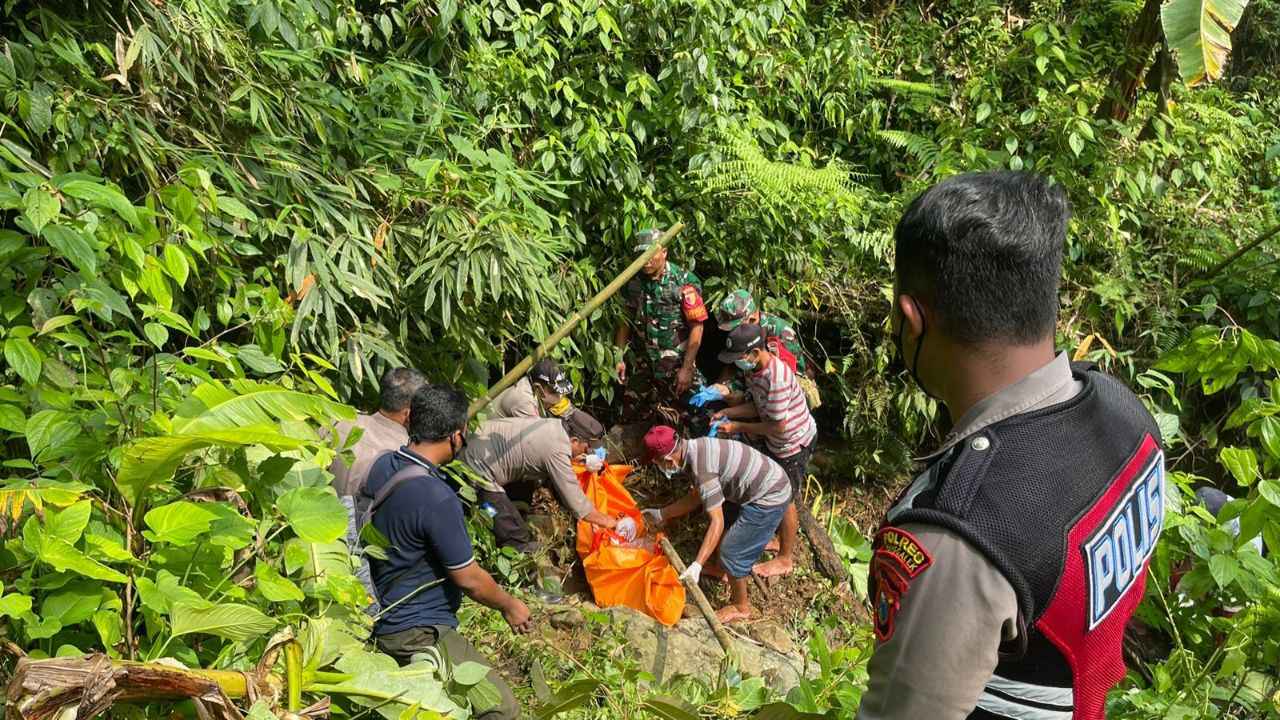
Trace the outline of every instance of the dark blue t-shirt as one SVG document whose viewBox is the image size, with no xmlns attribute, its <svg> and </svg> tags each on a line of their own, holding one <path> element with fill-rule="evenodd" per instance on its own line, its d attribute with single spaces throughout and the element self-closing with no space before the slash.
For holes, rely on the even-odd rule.
<svg viewBox="0 0 1280 720">
<path fill-rule="evenodd" d="M 378 457 L 369 470 L 365 492 L 372 497 L 400 470 L 415 462 L 427 470 L 427 476 L 411 478 L 401 483 L 375 512 L 371 524 L 390 541 L 386 560 L 370 559 L 371 576 L 379 594 L 382 607 L 387 608 L 422 585 L 441 579 L 442 583 L 422 591 L 385 614 L 375 625 L 374 634 L 385 635 L 413 628 L 433 625 L 458 626 L 456 613 L 461 603 L 462 591 L 448 576 L 448 571 L 464 568 L 475 560 L 467 531 L 461 502 L 438 468 L 406 447 Z"/>
</svg>

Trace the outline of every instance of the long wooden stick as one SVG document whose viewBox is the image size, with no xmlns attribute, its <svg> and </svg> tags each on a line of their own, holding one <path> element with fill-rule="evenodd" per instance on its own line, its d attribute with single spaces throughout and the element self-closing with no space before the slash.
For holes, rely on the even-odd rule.
<svg viewBox="0 0 1280 720">
<path fill-rule="evenodd" d="M 657 252 L 663 248 L 686 226 L 678 222 L 659 236 L 654 245 L 638 257 L 619 275 L 569 318 L 554 332 L 471 405 L 468 410 L 468 419 L 472 418 L 489 404 L 503 391 L 515 383 L 541 358 L 581 322 L 621 289 Z"/>
<path fill-rule="evenodd" d="M 687 590 L 693 597 L 696 605 L 721 646 L 726 656 L 733 656 L 735 652 L 730 637 L 716 615 L 705 595 L 696 582 L 686 581 L 684 583 Z M 669 541 L 664 535 L 659 538 L 664 553 L 678 574 L 683 574 L 687 568 Z"/>
</svg>

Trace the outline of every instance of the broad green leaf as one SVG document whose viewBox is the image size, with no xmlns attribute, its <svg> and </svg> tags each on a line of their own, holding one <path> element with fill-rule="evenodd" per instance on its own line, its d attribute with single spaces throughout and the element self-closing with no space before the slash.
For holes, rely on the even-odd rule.
<svg viewBox="0 0 1280 720">
<path fill-rule="evenodd" d="M 640 709 L 661 720 L 700 720 L 700 715 L 685 702 L 675 697 L 657 696 L 647 699 Z"/>
<path fill-rule="evenodd" d="M 177 282 L 180 287 L 185 287 L 190 270 L 189 262 L 184 251 L 177 244 L 169 243 L 164 246 L 164 256 L 165 266 L 172 278 Z"/>
<path fill-rule="evenodd" d="M 309 441 L 287 436 L 272 427 L 247 426 L 237 430 L 229 429 L 191 434 L 162 436 L 142 439 L 125 447 L 121 467 L 116 477 L 116 485 L 125 499 L 134 505 L 149 490 L 169 482 L 183 460 L 189 453 L 212 446 L 233 447 L 260 445 L 276 451 L 300 449 L 308 445 Z"/>
<path fill-rule="evenodd" d="M 43 359 L 43 355 L 27 338 L 11 337 L 5 341 L 4 352 L 6 361 L 24 381 L 34 385 L 39 381 Z"/>
<path fill-rule="evenodd" d="M 583 706 L 592 698 L 602 684 L 599 680 L 591 679 L 577 680 L 564 686 L 553 695 L 550 701 L 539 708 L 536 713 L 537 720 L 547 720 L 560 714 Z"/>
<path fill-rule="evenodd" d="M 257 222 L 258 218 L 256 214 L 246 206 L 238 200 L 229 196 L 219 196 L 217 200 L 217 206 L 219 210 L 234 218 L 252 222 Z"/>
<path fill-rule="evenodd" d="M 236 380 L 226 385 L 216 382 L 205 383 L 194 389 L 188 401 L 181 406 L 172 426 L 175 432 L 187 434 L 226 430 L 253 425 L 263 426 L 286 420 L 317 420 L 326 424 L 337 419 L 354 419 L 355 415 L 353 408 L 316 395 L 246 380 Z"/>
<path fill-rule="evenodd" d="M 452 666 L 451 671 L 451 677 L 452 681 L 462 685 L 475 685 L 485 678 L 490 669 L 488 666 L 472 661 L 468 661 Z"/>
<path fill-rule="evenodd" d="M 277 621 L 251 606 L 230 603 L 202 606 L 183 601 L 174 602 L 169 613 L 173 638 L 191 634 L 207 634 L 234 641 L 250 640 L 270 633 L 277 626 Z"/>
<path fill-rule="evenodd" d="M 255 373 L 266 375 L 279 373 L 284 371 L 285 367 L 275 358 L 265 354 L 258 345 L 251 344 L 242 346 L 237 350 L 237 359 Z"/>
<path fill-rule="evenodd" d="M 23 196 L 24 214 L 34 229 L 38 233 L 52 220 L 59 215 L 61 204 L 57 197 L 43 188 L 30 188 Z"/>
<path fill-rule="evenodd" d="M 314 543 L 328 543 L 336 540 L 344 535 L 347 529 L 348 519 L 346 509 L 330 488 L 300 487 L 288 491 L 277 500 L 276 506 L 283 513 L 296 534 L 304 540 Z"/>
<path fill-rule="evenodd" d="M 140 225 L 136 209 L 121 192 L 104 184 L 85 180 L 74 180 L 63 184 L 60 188 L 64 194 L 86 201 L 95 206 L 111 209 L 136 228 Z"/>
<path fill-rule="evenodd" d="M 364 706 L 380 706 L 378 712 L 390 720 L 398 720 L 405 707 L 417 704 L 418 708 L 444 713 L 447 717 L 464 714 L 462 710 L 450 700 L 434 664 L 429 662 L 416 662 L 400 668 L 389 656 L 360 650 L 352 650 L 342 655 L 334 666 L 341 672 L 352 675 L 343 685 L 349 688 L 372 692 L 385 697 L 399 697 L 396 702 L 388 704 L 376 699 L 362 697 L 357 693 L 350 693 L 352 700 Z"/>
<path fill-rule="evenodd" d="M 29 613 L 32 607 L 32 599 L 30 596 L 18 593 L 9 593 L 0 598 L 0 617 L 6 616 L 16 618 L 26 613 Z"/>
<path fill-rule="evenodd" d="M 21 433 L 25 432 L 26 426 L 26 418 L 22 411 L 22 409 L 14 405 L 0 404 L 0 429 L 6 430 L 16 433 Z"/>
<path fill-rule="evenodd" d="M 764 706 L 751 718 L 755 720 L 825 720 L 826 715 L 814 713 L 802 712 L 783 702 L 779 702 Z"/>
<path fill-rule="evenodd" d="M 125 575 L 87 556 L 61 538 L 45 536 L 42 540 L 36 554 L 38 559 L 60 571 L 73 572 L 83 576 L 109 582 L 125 583 L 128 579 Z"/>
<path fill-rule="evenodd" d="M 103 647 L 110 648 L 120 643 L 123 637 L 123 617 L 118 611 L 101 610 L 94 613 L 91 618 L 92 624 L 97 632 Z"/>
<path fill-rule="evenodd" d="M 73 544 L 79 541 L 89 521 L 92 505 L 90 500 L 81 500 L 60 511 L 51 510 L 46 513 L 44 528 L 46 536 L 56 537 Z"/>
<path fill-rule="evenodd" d="M 49 595 L 42 603 L 40 614 L 45 617 L 56 617 L 66 627 L 88 620 L 99 608 L 102 603 L 102 595 L 98 592 L 91 592 L 81 585 L 70 590 Z"/>
<path fill-rule="evenodd" d="M 361 639 L 365 633 L 363 630 L 336 619 L 327 617 L 313 618 L 307 618 L 298 638 L 303 650 L 303 663 L 306 670 L 313 671 L 329 665 L 349 652 L 364 651 L 364 643 Z"/>
<path fill-rule="evenodd" d="M 270 602 L 302 601 L 305 597 L 301 589 L 289 579 L 282 576 L 269 564 L 265 562 L 258 562 L 255 567 L 254 574 L 259 592 Z"/>
<path fill-rule="evenodd" d="M 1244 448 L 1228 447 L 1220 450 L 1220 461 L 1232 474 L 1239 485 L 1248 487 L 1257 479 L 1259 468 L 1256 455 L 1252 449 Z"/>
<path fill-rule="evenodd" d="M 1168 46 L 1175 56 L 1180 74 L 1185 83 L 1190 86 L 1214 81 L 1222 76 L 1227 57 L 1231 50 L 1231 33 L 1240 21 L 1248 0 L 1166 0 L 1161 7 L 1161 21 Z"/>
<path fill-rule="evenodd" d="M 1276 508 L 1280 508 L 1280 481 L 1274 480 L 1264 480 L 1258 484 L 1259 495 Z"/>
<path fill-rule="evenodd" d="M 97 270 L 97 258 L 96 251 L 91 241 L 80 232 L 72 228 L 62 225 L 49 225 L 44 229 L 42 234 L 46 241 L 62 256 L 68 259 L 78 268 L 88 274 L 94 274 Z"/>
<path fill-rule="evenodd" d="M 218 517 L 200 504 L 187 501 L 178 501 L 151 509 L 144 515 L 144 520 L 150 531 L 145 533 L 150 541 L 168 543 L 176 545 L 187 545 L 209 530 L 212 522 Z"/>
<path fill-rule="evenodd" d="M 33 458 L 38 458 L 43 455 L 46 449 L 57 447 L 74 439 L 80 432 L 79 425 L 74 421 L 78 416 L 59 410 L 42 410 L 28 419 L 26 427 L 26 439 Z"/>
<path fill-rule="evenodd" d="M 1238 561 L 1232 556 L 1224 554 L 1217 554 L 1209 557 L 1209 570 L 1215 582 L 1221 588 L 1227 588 L 1237 576 L 1240 568 Z"/>
</svg>

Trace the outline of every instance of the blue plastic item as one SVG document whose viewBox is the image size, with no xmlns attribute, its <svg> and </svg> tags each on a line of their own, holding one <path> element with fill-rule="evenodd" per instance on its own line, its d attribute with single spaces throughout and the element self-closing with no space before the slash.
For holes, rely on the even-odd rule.
<svg viewBox="0 0 1280 720">
<path fill-rule="evenodd" d="M 721 400 L 725 397 L 718 389 L 713 386 L 704 386 L 690 398 L 689 403 L 691 406 L 700 408 L 711 402 Z"/>
</svg>

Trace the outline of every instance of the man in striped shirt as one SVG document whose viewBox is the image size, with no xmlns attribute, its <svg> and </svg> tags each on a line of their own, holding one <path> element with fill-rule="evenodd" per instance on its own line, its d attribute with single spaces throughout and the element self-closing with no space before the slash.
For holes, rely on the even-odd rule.
<svg viewBox="0 0 1280 720">
<path fill-rule="evenodd" d="M 748 375 L 749 397 L 740 397 L 740 402 L 714 414 L 712 419 L 726 421 L 719 425 L 719 432 L 725 434 L 742 433 L 749 436 L 762 436 L 765 440 L 767 453 L 781 466 L 789 478 L 793 492 L 798 496 L 817 433 L 816 423 L 810 413 L 804 393 L 794 373 L 788 365 L 769 352 L 764 331 L 757 325 L 744 323 L 735 328 L 728 337 L 725 351 L 719 355 L 721 362 L 732 363 Z M 787 547 L 783 547 L 777 557 L 755 568 L 756 574 L 765 577 L 787 574 L 794 568 L 792 554 Z M 794 535 L 798 521 L 793 510 L 783 522 L 783 536 Z"/>
<path fill-rule="evenodd" d="M 649 508 L 642 511 L 646 520 L 655 525 L 690 514 L 701 505 L 709 517 L 709 525 L 695 559 L 680 578 L 696 584 L 704 566 L 718 549 L 719 566 L 728 577 L 731 588 L 731 603 L 716 613 L 724 623 L 750 618 L 752 611 L 748 596 L 747 580 L 766 545 L 778 530 L 785 514 L 794 517 L 791 485 L 784 471 L 778 464 L 750 446 L 733 440 L 706 437 L 686 440 L 678 438 L 673 428 L 662 425 L 651 428 L 644 440 L 649 459 L 668 477 L 687 470 L 692 479 L 692 487 L 687 495 L 661 509 Z M 793 521 L 789 536 L 784 526 L 782 543 L 788 549 L 795 545 L 795 525 Z"/>
</svg>

